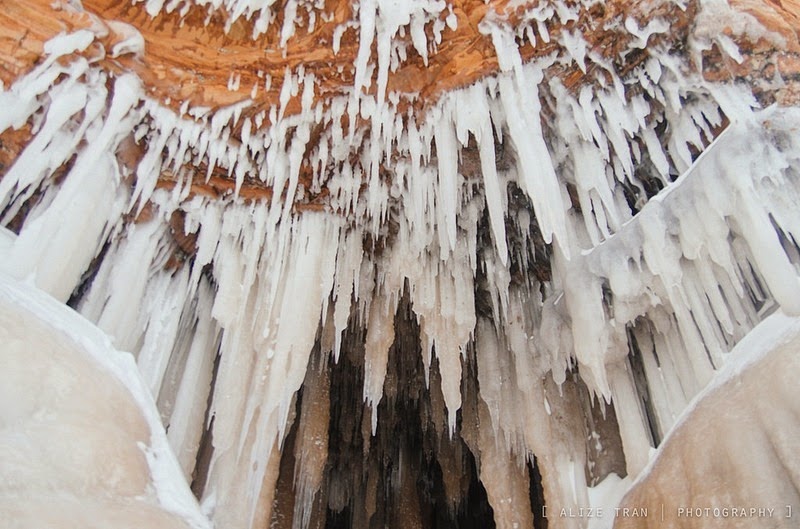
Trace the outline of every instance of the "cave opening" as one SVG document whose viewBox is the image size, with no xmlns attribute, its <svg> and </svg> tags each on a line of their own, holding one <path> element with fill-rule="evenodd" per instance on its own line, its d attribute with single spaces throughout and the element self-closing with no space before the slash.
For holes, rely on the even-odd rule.
<svg viewBox="0 0 800 529">
<path fill-rule="evenodd" d="M 378 406 L 378 416 L 374 434 L 370 407 L 364 405 L 365 331 L 362 323 L 352 318 L 344 334 L 339 361 L 321 352 L 319 340 L 304 384 L 295 403 L 295 420 L 284 441 L 270 527 L 278 528 L 304 527 L 295 518 L 307 511 L 308 529 L 338 529 L 399 527 L 425 529 L 491 529 L 495 527 L 495 516 L 479 476 L 479 463 L 461 432 L 462 412 L 458 414 L 456 432 L 449 434 L 438 363 L 434 353 L 426 380 L 420 336 L 420 326 L 411 308 L 410 296 L 407 290 L 403 295 L 394 318 L 395 339 L 389 351 L 383 397 Z M 327 428 L 327 449 L 321 481 L 311 503 L 298 509 L 298 502 L 304 501 L 296 482 L 298 468 L 297 448 L 302 441 L 299 433 L 307 407 L 302 403 L 308 396 L 307 386 L 315 384 L 321 376 L 328 388 L 329 421 Z M 541 511 L 543 496 L 540 476 L 535 465 L 531 469 L 531 500 L 535 511 Z M 478 398 L 477 380 L 464 381 L 465 398 Z M 466 365 L 464 379 L 477 378 L 474 366 Z M 468 354 L 465 365 L 474 362 Z"/>
</svg>

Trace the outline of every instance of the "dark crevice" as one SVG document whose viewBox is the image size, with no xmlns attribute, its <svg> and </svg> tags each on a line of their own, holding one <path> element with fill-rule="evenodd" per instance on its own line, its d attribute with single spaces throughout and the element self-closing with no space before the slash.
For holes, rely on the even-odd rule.
<svg viewBox="0 0 800 529">
<path fill-rule="evenodd" d="M 106 241 L 98 254 L 94 258 L 87 269 L 83 273 L 78 284 L 71 294 L 67 302 L 68 306 L 78 311 L 78 306 L 91 287 L 92 283 L 98 272 L 105 256 L 111 244 L 109 241 Z"/>
<path fill-rule="evenodd" d="M 425 529 L 492 529 L 495 525 L 485 489 L 478 479 L 475 458 L 457 430 L 452 439 L 448 434 L 438 364 L 434 354 L 427 388 L 420 344 L 420 329 L 407 291 L 400 302 L 395 318 L 395 341 L 390 350 L 383 397 L 378 407 L 378 420 L 375 436 L 371 432 L 371 409 L 363 403 L 365 333 L 354 317 L 344 334 L 339 362 L 330 364 L 330 417 L 327 461 L 318 498 L 327 498 L 327 506 L 315 510 L 310 526 L 334 529 L 410 528 Z M 286 489 L 279 477 L 278 491 Z"/>
<path fill-rule="evenodd" d="M 663 437 L 656 415 L 645 370 L 643 357 L 637 341 L 634 334 L 629 327 L 627 331 L 629 346 L 629 355 L 628 357 L 637 392 L 644 410 L 652 445 L 658 447 Z"/>
<path fill-rule="evenodd" d="M 542 482 L 542 477 L 538 465 L 537 459 L 534 457 L 527 462 L 527 467 L 529 479 L 529 496 L 532 510 L 534 517 L 534 524 L 533 529 L 547 529 L 548 525 L 548 521 L 545 515 L 546 511 L 546 505 L 544 495 L 544 490 Z"/>
<path fill-rule="evenodd" d="M 214 417 L 210 415 L 211 413 L 220 360 L 220 355 L 218 351 L 213 364 L 212 378 L 206 405 L 206 413 L 204 421 L 205 427 L 203 432 L 197 454 L 190 489 L 198 500 L 202 498 L 208 476 L 209 469 L 214 450 L 213 441 Z M 219 349 L 219 341 L 217 346 Z"/>
</svg>

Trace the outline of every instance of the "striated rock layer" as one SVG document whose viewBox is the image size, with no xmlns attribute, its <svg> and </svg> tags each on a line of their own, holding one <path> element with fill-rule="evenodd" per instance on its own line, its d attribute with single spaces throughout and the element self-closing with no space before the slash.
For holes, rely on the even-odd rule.
<svg viewBox="0 0 800 529">
<path fill-rule="evenodd" d="M 585 527 L 592 520 L 564 514 L 599 505 L 610 483 L 632 483 L 689 403 L 727 362 L 729 351 L 774 309 L 800 315 L 799 216 L 798 6 L 794 3 L 700 1 L 670 2 L 364 0 L 360 2 L 219 0 L 124 2 L 6 2 L 0 16 L 0 225 L 0 268 L 74 308 L 112 337 L 116 348 L 133 352 L 185 476 L 217 527 Z"/>
</svg>

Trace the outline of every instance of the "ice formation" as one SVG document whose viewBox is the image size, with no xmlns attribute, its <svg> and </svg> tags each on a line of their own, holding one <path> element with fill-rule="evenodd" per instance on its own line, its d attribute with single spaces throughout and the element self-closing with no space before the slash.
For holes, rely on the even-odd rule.
<svg viewBox="0 0 800 529">
<path fill-rule="evenodd" d="M 206 529 L 211 527 L 188 488 L 170 448 L 154 402 L 139 377 L 132 355 L 114 350 L 107 336 L 79 315 L 32 287 L 1 275 L 0 284 L 0 351 L 3 361 L 0 418 L 0 505 L 8 523 L 20 528 L 59 527 L 149 527 Z"/>
<path fill-rule="evenodd" d="M 798 180 L 800 110 L 783 106 L 762 106 L 746 83 L 709 81 L 703 74 L 702 52 L 715 47 L 736 63 L 742 59 L 735 41 L 698 23 L 679 45 L 669 46 L 670 20 L 617 20 L 604 31 L 623 37 L 624 48 L 613 62 L 588 43 L 579 25 L 594 2 L 514 2 L 513 16 L 489 8 L 478 26 L 494 45 L 499 72 L 444 95 L 420 110 L 413 94 L 388 91 L 388 74 L 411 52 L 428 61 L 457 20 L 445 1 L 362 0 L 350 27 L 360 34 L 353 86 L 339 94 L 320 96 L 313 70 L 287 68 L 277 105 L 251 112 L 251 98 L 217 110 L 183 105 L 179 112 L 149 95 L 137 75 L 102 68 L 89 52 L 102 44 L 102 25 L 56 36 L 45 45 L 43 61 L 0 93 L 0 131 L 30 127 L 31 139 L 0 180 L 0 222 L 16 233 L 2 236 L 0 270 L 34 285 L 75 309 L 112 337 L 115 348 L 133 352 L 144 383 L 153 395 L 178 462 L 218 528 L 266 527 L 271 520 L 305 529 L 313 518 L 347 511 L 352 527 L 366 527 L 372 515 L 388 525 L 414 511 L 410 469 L 436 464 L 449 508 L 463 510 L 469 487 L 460 474 L 476 473 L 499 528 L 530 527 L 540 515 L 524 492 L 538 476 L 549 513 L 590 504 L 592 487 L 611 474 L 637 476 L 681 412 L 727 362 L 728 352 L 773 309 L 800 316 Z M 254 39 L 277 19 L 274 1 L 146 1 L 150 16 L 201 8 L 254 21 Z M 405 398 L 422 423 L 419 442 L 436 453 L 416 453 L 385 438 Z M 282 8 L 281 42 L 294 38 L 297 22 L 325 16 L 323 2 L 288 1 Z M 136 31 L 126 25 L 109 55 L 148 53 Z M 376 439 L 391 447 L 382 495 L 377 499 Z M 358 480 L 341 467 L 347 447 L 361 448 Z M 728 7 L 706 1 L 691 4 L 701 22 Z M 552 527 L 582 527 L 585 519 L 550 519 Z M 345 398 L 353 385 L 361 406 L 351 409 Z M 547 54 L 523 54 L 538 43 L 546 44 Z M 559 71 L 586 76 L 577 86 Z M 757 34 L 754 21 L 734 36 Z M 629 69 L 626 56 L 648 51 Z M 227 88 L 238 91 L 241 78 L 232 74 Z M 234 184 L 215 188 L 222 175 Z"/>
<path fill-rule="evenodd" d="M 798 361 L 797 349 L 800 342 L 800 320 L 775 313 L 762 322 L 731 351 L 729 363 L 716 374 L 713 380 L 690 404 L 666 439 L 659 453 L 639 476 L 620 505 L 620 510 L 633 505 L 659 513 L 651 519 L 620 519 L 617 527 L 694 527 L 700 519 L 705 527 L 751 527 L 760 525 L 787 528 L 796 526 L 796 514 L 800 499 L 793 460 L 800 444 L 796 421 L 790 418 L 797 415 L 797 389 L 794 377 Z M 730 480 L 753 482 L 753 487 L 730 488 Z M 709 429 L 716 432 L 714 444 L 709 446 L 702 432 Z M 677 481 L 684 482 L 680 488 L 674 487 Z"/>
</svg>

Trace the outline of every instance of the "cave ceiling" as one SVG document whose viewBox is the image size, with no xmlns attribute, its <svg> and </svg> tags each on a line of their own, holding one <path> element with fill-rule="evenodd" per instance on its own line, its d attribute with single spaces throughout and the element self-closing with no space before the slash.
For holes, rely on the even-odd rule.
<svg viewBox="0 0 800 529">
<path fill-rule="evenodd" d="M 27 2 L 5 1 L 0 16 L 0 78 L 6 87 L 42 61 L 45 41 L 60 33 L 90 28 L 101 37 L 81 54 L 112 73 L 133 72 L 142 80 L 148 96 L 179 113 L 189 107 L 215 110 L 244 102 L 243 116 L 267 115 L 260 127 L 270 127 L 269 109 L 278 108 L 285 117 L 302 111 L 301 93 L 280 99 L 286 73 L 309 72 L 314 75 L 314 100 L 327 106 L 333 98 L 353 93 L 361 38 L 357 2 L 329 1 L 300 4 L 289 32 L 283 9 L 269 9 L 268 24 L 257 29 L 259 12 L 231 14 L 222 6 L 172 2 L 153 13 L 152 2 L 119 2 L 111 0 L 85 0 L 81 2 L 33 0 Z M 696 21 L 697 3 L 635 1 L 576 4 L 578 16 L 552 17 L 546 24 L 550 42 L 525 40 L 525 28 L 532 22 L 526 14 L 535 3 L 504 0 L 454 0 L 435 16 L 430 16 L 424 26 L 428 50 L 425 58 L 411 44 L 412 37 L 402 28 L 393 41 L 407 41 L 404 57 L 395 58 L 388 73 L 385 93 L 395 95 L 395 110 L 406 119 L 420 119 L 442 94 L 497 74 L 501 68 L 491 34 L 483 25 L 488 18 L 516 31 L 521 59 L 527 61 L 557 53 L 561 34 L 583 34 L 591 60 L 584 69 L 572 62 L 551 64 L 545 76 L 559 77 L 567 88 L 576 93 L 583 85 L 603 83 L 612 70 L 623 76 L 647 60 L 649 49 L 662 48 L 680 50 Z M 751 16 L 784 42 L 776 48 L 774 38 L 756 38 L 732 21 L 725 30 L 736 43 L 743 57 L 739 63 L 714 48 L 703 51 L 700 63 L 703 75 L 713 81 L 730 79 L 746 81 L 764 103 L 795 104 L 799 96 L 796 84 L 800 71 L 798 2 L 771 0 L 736 0 L 730 4 L 744 16 Z M 670 32 L 650 35 L 647 45 L 632 51 L 634 35 L 625 28 L 624 20 L 635 19 L 642 28 L 650 21 L 668 20 Z M 214 167 L 206 183 L 196 183 L 192 191 L 213 196 L 232 194 L 234 187 L 232 176 Z M 31 135 L 25 127 L 4 133 L 0 154 L 0 167 L 6 167 Z M 366 78 L 358 90 L 373 95 L 377 92 L 378 38 L 372 41 Z M 144 52 L 114 54 L 114 47 L 129 37 L 133 29 L 141 34 Z M 270 188 L 252 181 L 238 192 L 245 199 L 271 196 Z M 774 77 L 777 71 L 786 82 L 778 89 L 761 87 L 759 80 Z M 165 171 L 159 185 L 170 186 L 175 175 Z M 326 208 L 324 197 L 304 206 L 313 209 Z M 231 142 L 241 137 L 241 127 L 232 127 Z M 357 127 L 370 127 L 370 121 L 357 116 Z M 131 146 L 132 164 L 142 151 Z M 307 151 L 321 131 L 314 130 Z"/>
</svg>

